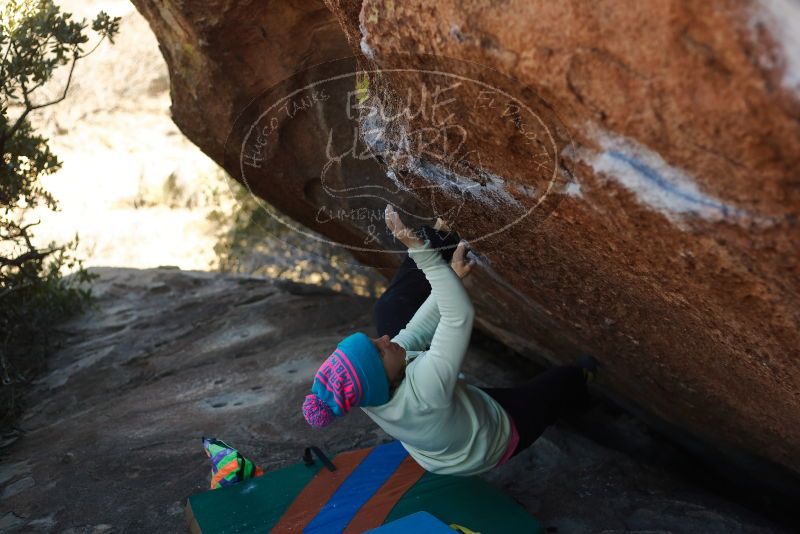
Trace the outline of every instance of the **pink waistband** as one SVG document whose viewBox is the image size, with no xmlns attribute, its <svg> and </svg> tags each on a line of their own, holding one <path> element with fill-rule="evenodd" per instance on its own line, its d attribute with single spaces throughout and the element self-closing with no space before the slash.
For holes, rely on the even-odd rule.
<svg viewBox="0 0 800 534">
<path fill-rule="evenodd" d="M 496 465 L 497 466 L 501 465 L 507 462 L 513 455 L 519 443 L 519 439 L 520 439 L 518 431 L 513 419 L 509 414 L 508 417 L 510 423 L 511 429 L 508 446 L 505 452 L 499 461 Z"/>
</svg>

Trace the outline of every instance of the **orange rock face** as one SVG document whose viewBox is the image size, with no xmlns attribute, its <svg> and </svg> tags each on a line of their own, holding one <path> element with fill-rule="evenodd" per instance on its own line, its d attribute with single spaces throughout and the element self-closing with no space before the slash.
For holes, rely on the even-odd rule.
<svg viewBox="0 0 800 534">
<path fill-rule="evenodd" d="M 387 200 L 403 208 L 410 222 L 444 214 L 480 257 L 482 266 L 470 282 L 482 327 L 519 351 L 567 363 L 580 352 L 593 352 L 603 363 L 601 385 L 655 416 L 725 450 L 752 453 L 800 473 L 800 58 L 793 44 L 800 33 L 800 10 L 791 0 L 695 2 L 531 1 L 340 1 L 167 3 L 133 0 L 155 31 L 170 69 L 174 120 L 195 143 L 236 177 L 284 213 L 351 249 L 363 263 L 388 268 L 398 262 L 380 225 L 380 210 Z"/>
</svg>

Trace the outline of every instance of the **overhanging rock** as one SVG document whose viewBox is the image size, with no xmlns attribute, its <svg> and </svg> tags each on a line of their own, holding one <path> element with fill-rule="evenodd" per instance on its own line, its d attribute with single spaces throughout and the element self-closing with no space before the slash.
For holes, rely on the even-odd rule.
<svg viewBox="0 0 800 534">
<path fill-rule="evenodd" d="M 187 136 L 238 179 L 285 214 L 351 249 L 362 262 L 382 268 L 397 264 L 376 215 L 387 200 L 402 206 L 411 219 L 446 214 L 484 263 L 470 282 L 482 327 L 521 352 L 544 354 L 553 361 L 566 362 L 586 350 L 604 363 L 604 385 L 653 414 L 718 447 L 752 453 L 800 473 L 800 227 L 800 62 L 790 39 L 800 33 L 800 9 L 793 1 L 625 4 L 612 2 L 480 1 L 400 2 L 303 0 L 295 2 L 164 2 L 133 0 L 154 28 L 170 70 L 174 120 Z"/>
</svg>

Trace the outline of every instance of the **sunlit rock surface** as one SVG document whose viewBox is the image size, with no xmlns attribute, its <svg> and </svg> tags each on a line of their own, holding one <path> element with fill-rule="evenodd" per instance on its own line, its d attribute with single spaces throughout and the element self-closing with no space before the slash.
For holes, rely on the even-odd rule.
<svg viewBox="0 0 800 534">
<path fill-rule="evenodd" d="M 422 78 L 373 71 L 379 68 L 452 71 L 457 65 L 477 65 L 469 77 L 506 91 L 530 109 L 534 121 L 463 101 L 480 102 L 480 91 L 458 93 L 453 117 L 468 138 L 463 152 L 442 172 L 442 137 L 425 148 L 418 142 L 404 145 L 403 131 L 359 117 L 363 145 L 403 152 L 404 159 L 358 160 L 328 176 L 340 191 L 378 183 L 417 214 L 456 214 L 454 225 L 481 257 L 482 267 L 471 283 L 481 327 L 521 352 L 564 362 L 587 350 L 604 362 L 603 386 L 616 395 L 730 453 L 749 452 L 800 473 L 800 269 L 797 262 L 800 249 L 800 79 L 798 3 L 788 0 L 647 3 L 514 1 L 436 2 L 319 1 L 277 2 L 162 2 L 133 0 L 154 30 L 169 67 L 174 119 L 185 134 L 236 177 L 283 212 L 336 241 L 356 247 L 360 260 L 383 268 L 396 264 L 396 256 L 379 252 L 387 240 L 370 240 L 369 221 L 351 217 L 320 217 L 321 209 L 378 209 L 386 199 L 335 198 L 320 174 L 328 160 L 329 132 L 347 121 L 342 111 L 317 100 L 295 116 L 279 119 L 249 167 L 241 163 L 248 130 L 268 110 L 263 91 L 311 65 L 354 54 L 353 67 L 371 71 L 363 78 L 342 83 L 387 106 L 395 96 L 418 90 Z M 533 124 L 544 144 L 534 153 L 522 128 Z M 500 233 L 493 233 L 521 213 L 530 215 Z M 425 125 L 418 116 L 407 124 L 418 132 Z M 497 117 L 509 117 L 518 130 L 510 131 Z M 436 186 L 428 196 L 418 193 L 427 185 Z"/>
<path fill-rule="evenodd" d="M 12 445 L 3 444 L 0 472 L 0 531 L 21 533 L 186 532 L 183 511 L 186 496 L 207 488 L 211 465 L 201 446 L 201 435 L 216 436 L 233 445 L 268 471 L 301 461 L 303 448 L 314 443 L 331 454 L 374 445 L 388 439 L 360 410 L 320 432 L 305 424 L 300 408 L 315 369 L 339 339 L 355 330 L 370 331 L 372 301 L 315 287 L 248 277 L 166 269 L 144 270 L 100 268 L 94 286 L 97 308 L 59 327 L 61 345 L 26 399 L 27 409 L 16 425 L 25 431 Z M 713 495 L 676 474 L 676 467 L 645 462 L 600 445 L 562 425 L 549 430 L 533 447 L 490 475 L 489 480 L 513 496 L 545 525 L 570 533 L 647 531 L 725 534 L 732 532 L 764 533 L 787 532 L 767 518 Z M 467 379 L 479 385 L 506 386 L 525 380 L 518 367 L 479 347 L 472 347 L 464 364 Z M 601 415 L 605 431 L 624 435 L 624 442 L 653 457 L 670 452 L 631 417 Z"/>
</svg>

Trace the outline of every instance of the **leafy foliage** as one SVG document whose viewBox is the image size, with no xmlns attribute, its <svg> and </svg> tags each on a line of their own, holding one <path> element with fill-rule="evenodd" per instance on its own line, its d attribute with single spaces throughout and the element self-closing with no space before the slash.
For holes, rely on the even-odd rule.
<svg viewBox="0 0 800 534">
<path fill-rule="evenodd" d="M 362 266 L 345 250 L 324 240 L 310 237 L 313 232 L 305 227 L 301 233 L 291 229 L 274 218 L 269 211 L 278 211 L 273 208 L 267 210 L 265 201 L 256 199 L 249 190 L 231 178 L 227 178 L 234 203 L 233 210 L 215 210 L 207 217 L 220 230 L 214 250 L 217 257 L 214 267 L 221 271 L 249 274 L 327 287 L 336 291 L 375 297 L 385 289 L 385 280 L 376 272 L 369 268 Z M 299 223 L 294 222 L 295 227 L 303 227 Z M 226 204 L 220 201 L 217 205 Z"/>
<path fill-rule="evenodd" d="M 101 12 L 91 23 L 91 28 L 97 35 L 95 47 L 86 52 L 88 22 L 73 20 L 72 15 L 61 11 L 52 0 L 4 0 L 0 10 L 0 167 L 0 364 L 2 375 L 0 422 L 7 423 L 18 410 L 18 384 L 25 382 L 41 367 L 44 356 L 51 347 L 51 333 L 54 323 L 85 307 L 92 300 L 89 291 L 80 286 L 92 277 L 73 255 L 78 240 L 59 246 L 53 243 L 43 249 L 33 245 L 31 229 L 38 223 L 23 223 L 25 212 L 39 205 L 56 211 L 58 202 L 40 185 L 39 179 L 56 171 L 62 164 L 49 148 L 47 139 L 35 132 L 29 120 L 30 112 L 56 104 L 66 98 L 76 63 L 91 53 L 105 38 L 112 42 L 119 28 L 119 20 Z M 41 97 L 42 89 L 53 77 L 55 71 L 63 66 L 68 69 L 67 78 L 57 97 Z M 63 271 L 76 271 L 71 277 L 63 278 Z"/>
</svg>

